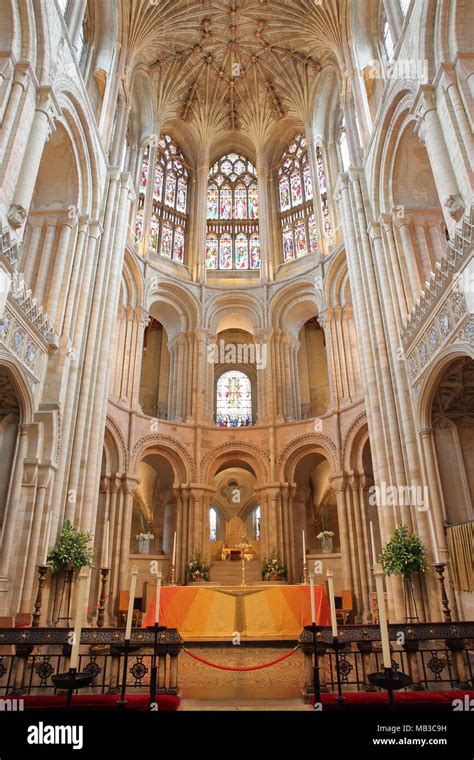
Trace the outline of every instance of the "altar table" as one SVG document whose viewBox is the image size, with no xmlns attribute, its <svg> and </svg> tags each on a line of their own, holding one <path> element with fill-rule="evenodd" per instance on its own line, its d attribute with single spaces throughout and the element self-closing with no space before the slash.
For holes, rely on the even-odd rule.
<svg viewBox="0 0 474 760">
<path fill-rule="evenodd" d="M 162 587 L 160 601 L 160 624 L 172 628 L 177 628 L 183 639 L 232 637 L 233 632 L 239 632 L 241 636 L 257 638 L 274 637 L 299 637 L 304 625 L 311 623 L 310 586 L 274 585 L 239 587 L 191 586 Z M 323 587 L 315 586 L 316 621 L 318 625 L 330 626 L 330 613 L 328 601 Z M 143 622 L 143 626 L 153 625 L 154 620 L 155 600 L 154 596 Z"/>
</svg>

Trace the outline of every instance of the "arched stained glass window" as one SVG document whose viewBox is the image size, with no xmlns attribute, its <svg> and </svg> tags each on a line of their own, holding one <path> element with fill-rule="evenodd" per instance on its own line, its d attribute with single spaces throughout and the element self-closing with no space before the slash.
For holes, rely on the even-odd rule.
<svg viewBox="0 0 474 760">
<path fill-rule="evenodd" d="M 216 425 L 223 427 L 239 427 L 252 425 L 252 410 L 251 383 L 249 378 L 245 373 L 235 370 L 223 372 L 218 379 L 216 385 Z"/>
<path fill-rule="evenodd" d="M 287 148 L 278 171 L 278 185 L 283 257 L 286 262 L 317 251 L 317 227 L 315 223 L 313 209 L 313 188 L 306 141 L 304 135 L 297 135 Z"/>
<path fill-rule="evenodd" d="M 138 244 L 142 239 L 148 226 L 148 243 L 152 252 L 181 263 L 184 263 L 188 197 L 188 183 L 189 175 L 181 152 L 170 136 L 165 135 L 160 138 L 156 151 L 154 167 L 150 167 L 152 148 L 148 145 L 144 150 L 139 183 L 139 192 L 135 230 L 135 240 Z M 147 194 L 152 193 L 150 217 L 147 226 L 144 217 Z"/>
<path fill-rule="evenodd" d="M 215 508 L 211 507 L 209 511 L 209 519 L 210 537 L 210 541 L 216 541 L 217 537 L 217 512 Z"/>
<path fill-rule="evenodd" d="M 209 173 L 207 200 L 207 235 L 205 261 L 207 269 L 234 270 L 258 270 L 260 266 L 260 250 L 258 216 L 258 192 L 255 167 L 247 158 L 232 152 L 221 157 L 212 167 Z"/>
</svg>

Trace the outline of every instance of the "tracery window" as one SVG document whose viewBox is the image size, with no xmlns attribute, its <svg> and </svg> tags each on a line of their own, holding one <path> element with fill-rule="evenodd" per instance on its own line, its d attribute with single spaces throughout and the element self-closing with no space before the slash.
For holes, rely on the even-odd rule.
<svg viewBox="0 0 474 760">
<path fill-rule="evenodd" d="M 323 231 L 325 239 L 330 243 L 332 242 L 332 228 L 328 200 L 328 194 L 326 174 L 321 150 L 320 146 L 316 146 L 316 160 L 321 207 L 323 222 Z"/>
<path fill-rule="evenodd" d="M 249 378 L 245 373 L 235 370 L 223 372 L 218 379 L 216 385 L 216 424 L 221 427 L 239 427 L 252 425 L 252 407 L 251 382 Z"/>
<path fill-rule="evenodd" d="M 313 200 L 313 188 L 305 136 L 297 135 L 288 147 L 283 157 L 278 173 L 278 185 L 283 257 L 285 262 L 305 255 L 309 253 L 315 253 L 317 249 L 317 227 L 314 215 Z"/>
<path fill-rule="evenodd" d="M 400 4 L 400 8 L 403 15 L 405 17 L 409 9 L 412 0 L 399 0 Z"/>
<path fill-rule="evenodd" d="M 210 541 L 216 541 L 217 537 L 217 512 L 215 508 L 211 507 L 209 511 L 209 517 L 210 537 Z"/>
<path fill-rule="evenodd" d="M 152 153 L 150 144 L 144 150 L 140 174 L 137 211 L 135 229 L 135 241 L 140 243 L 145 233 L 145 221 L 144 216 L 147 196 L 151 195 L 151 209 L 149 223 L 148 243 L 153 252 L 178 262 L 184 263 L 188 197 L 188 183 L 189 175 L 181 152 L 170 136 L 165 135 L 159 140 L 154 167 L 149 166 Z"/>
<path fill-rule="evenodd" d="M 206 268 L 212 270 L 258 270 L 260 266 L 260 253 L 258 197 L 256 170 L 252 163 L 242 156 L 235 153 L 230 153 L 221 157 L 212 167 L 209 173 L 207 200 L 207 232 L 205 258 Z"/>
<path fill-rule="evenodd" d="M 385 14 L 383 14 L 382 19 L 382 41 L 384 50 L 386 57 L 389 61 L 392 59 L 394 52 L 394 43 L 392 34 L 388 20 Z"/>
</svg>

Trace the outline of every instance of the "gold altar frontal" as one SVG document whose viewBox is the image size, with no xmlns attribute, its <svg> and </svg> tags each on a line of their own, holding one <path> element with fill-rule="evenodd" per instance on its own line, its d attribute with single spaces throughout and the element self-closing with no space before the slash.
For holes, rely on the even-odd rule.
<svg viewBox="0 0 474 760">
<path fill-rule="evenodd" d="M 274 585 L 266 584 L 261 586 L 235 587 L 202 586 L 162 587 L 160 601 L 160 624 L 172 628 L 177 628 L 184 639 L 197 639 L 230 638 L 236 632 L 245 637 L 260 638 L 287 637 L 298 638 L 304 625 L 311 623 L 309 585 Z M 328 602 L 323 588 L 315 586 L 315 596 L 317 624 L 329 625 L 330 614 Z M 144 627 L 153 624 L 155 602 L 153 598 L 143 622 Z"/>
</svg>

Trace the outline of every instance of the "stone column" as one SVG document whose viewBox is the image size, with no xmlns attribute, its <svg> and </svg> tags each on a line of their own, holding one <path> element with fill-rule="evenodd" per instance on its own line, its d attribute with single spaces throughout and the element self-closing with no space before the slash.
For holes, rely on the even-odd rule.
<svg viewBox="0 0 474 760">
<path fill-rule="evenodd" d="M 37 259 L 42 233 L 44 220 L 42 215 L 40 218 L 35 218 L 30 215 L 29 224 L 32 227 L 27 246 L 24 246 L 24 250 L 21 263 L 21 267 L 24 274 L 25 281 L 28 287 L 32 289 L 32 281 Z"/>
<path fill-rule="evenodd" d="M 195 230 L 195 240 L 194 261 L 191 268 L 194 273 L 196 280 L 202 283 L 205 281 L 205 254 L 207 223 L 207 193 L 209 170 L 209 150 L 207 146 L 201 148 L 198 156 L 196 178 L 196 201 L 195 206 L 196 212 L 194 220 Z"/>
<path fill-rule="evenodd" d="M 31 430 L 29 424 L 20 424 L 18 428 L 18 440 L 13 467 L 13 471 L 11 480 L 12 486 L 6 506 L 3 525 L 1 563 L 0 578 L 5 578 L 10 571 L 10 559 L 12 551 L 12 547 L 15 530 L 17 530 L 18 508 L 23 477 L 24 460 L 26 455 L 29 435 L 37 433 L 35 429 Z"/>
<path fill-rule="evenodd" d="M 451 154 L 455 153 L 452 160 L 453 168 L 457 176 L 458 182 L 465 198 L 471 198 L 473 193 L 474 149 L 474 139 L 472 129 L 459 91 L 457 78 L 454 65 L 447 63 L 442 63 L 435 79 L 435 83 L 442 92 L 446 102 L 446 109 L 450 123 L 449 135 L 450 149 Z"/>
<path fill-rule="evenodd" d="M 39 264 L 34 285 L 32 289 L 39 303 L 44 303 L 45 297 L 45 292 L 50 264 L 52 259 L 56 234 L 57 218 L 49 218 L 46 222 L 46 229 L 42 245 L 39 254 Z"/>
<path fill-rule="evenodd" d="M 446 224 L 452 236 L 454 235 L 454 229 L 463 212 L 465 204 L 460 193 L 447 148 L 437 109 L 436 96 L 434 89 L 430 84 L 420 86 L 412 111 L 418 120 L 418 124 L 416 130 L 421 140 L 425 142 L 429 157 L 434 179 L 437 189 Z"/>
<path fill-rule="evenodd" d="M 5 152 L 10 143 L 11 135 L 18 117 L 20 102 L 25 92 L 31 84 L 31 79 L 34 75 L 29 63 L 22 62 L 15 65 L 12 85 L 8 99 L 8 103 L 3 116 L 0 137 L 0 164 L 2 164 Z"/>
<path fill-rule="evenodd" d="M 356 534 L 356 556 L 358 563 L 361 582 L 361 605 L 359 609 L 363 622 L 367 622 L 370 620 L 369 581 L 367 564 L 368 548 L 364 528 L 363 505 L 361 505 L 359 497 L 359 478 L 356 474 L 352 473 L 349 477 L 349 485 L 351 490 L 354 515 L 354 522 Z"/>
<path fill-rule="evenodd" d="M 47 311 L 52 322 L 55 322 L 58 311 L 61 293 L 63 289 L 63 283 L 64 275 L 68 254 L 70 237 L 75 221 L 71 220 L 62 223 L 59 232 L 59 236 L 54 265 L 51 269 L 50 280 L 48 290 Z"/>
<path fill-rule="evenodd" d="M 405 216 L 399 218 L 394 212 L 393 218 L 397 226 L 401 242 L 401 253 L 407 267 L 408 275 L 407 291 L 406 291 L 408 302 L 408 309 L 411 310 L 421 289 L 421 283 L 412 236 L 412 223 L 410 218 Z"/>
<path fill-rule="evenodd" d="M 131 532 L 133 509 L 133 502 L 134 494 L 138 485 L 138 481 L 134 478 L 130 477 L 122 477 L 122 488 L 124 493 L 123 508 L 123 516 L 120 539 L 119 587 L 118 591 L 128 588 L 128 571 L 129 561 Z"/>
<path fill-rule="evenodd" d="M 25 613 L 33 611 L 33 589 L 36 577 L 36 570 L 39 554 L 41 563 L 44 547 L 40 543 L 41 528 L 44 522 L 45 502 L 47 490 L 51 476 L 51 471 L 48 467 L 42 466 L 38 468 L 38 476 L 36 486 L 36 496 L 30 520 L 31 529 L 29 537 L 28 550 L 28 561 L 25 568 L 21 601 L 20 611 Z"/>
<path fill-rule="evenodd" d="M 56 107 L 55 98 L 52 88 L 47 86 L 37 88 L 37 103 L 22 164 L 13 196 L 10 213 L 14 212 L 11 217 L 11 221 L 16 228 L 21 227 L 27 216 L 31 202 L 43 153 L 45 143 L 51 127 L 53 117 L 57 115 L 59 109 Z"/>
<path fill-rule="evenodd" d="M 269 172 L 267 159 L 262 148 L 257 148 L 256 162 L 258 193 L 259 215 L 260 256 L 261 258 L 261 282 L 268 282 L 270 269 L 269 252 L 269 205 L 268 201 L 269 181 Z"/>
<path fill-rule="evenodd" d="M 341 555 L 343 575 L 343 588 L 350 589 L 354 588 L 354 580 L 352 572 L 350 542 L 346 503 L 345 498 L 345 492 L 347 484 L 347 475 L 339 475 L 331 478 L 331 484 L 335 491 L 336 496 L 338 520 L 341 548 Z"/>
</svg>

